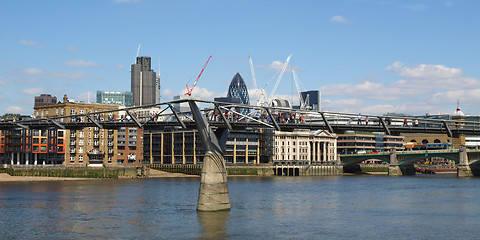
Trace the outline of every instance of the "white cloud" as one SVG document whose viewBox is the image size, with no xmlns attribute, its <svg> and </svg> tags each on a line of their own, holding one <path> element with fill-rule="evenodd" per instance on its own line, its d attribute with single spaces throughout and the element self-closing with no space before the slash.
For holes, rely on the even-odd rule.
<svg viewBox="0 0 480 240">
<path fill-rule="evenodd" d="M 162 89 L 161 97 L 161 101 L 168 101 L 173 99 L 173 96 L 177 95 L 170 89 Z"/>
<path fill-rule="evenodd" d="M 38 42 L 26 40 L 23 39 L 18 42 L 22 45 L 29 46 L 40 46 L 40 43 Z"/>
<path fill-rule="evenodd" d="M 123 64 L 119 64 L 115 66 L 110 67 L 113 69 L 118 69 L 116 70 L 122 69 L 126 68 L 125 67 Z"/>
<path fill-rule="evenodd" d="M 39 94 L 45 91 L 43 88 L 39 87 L 37 88 L 31 88 L 25 89 L 21 92 L 24 94 L 32 95 Z"/>
<path fill-rule="evenodd" d="M 31 75 L 40 76 L 51 78 L 76 79 L 86 77 L 86 74 L 83 72 L 66 72 L 55 70 L 46 70 L 35 68 L 28 68 L 26 69 L 19 69 L 20 73 L 27 75 Z"/>
<path fill-rule="evenodd" d="M 397 74 L 402 77 L 409 78 L 423 78 L 421 79 L 430 78 L 449 78 L 461 76 L 464 72 L 460 69 L 456 68 L 450 68 L 443 65 L 421 64 L 409 67 L 403 66 L 403 63 L 399 62 L 395 62 L 384 69 L 387 71 L 393 72 Z"/>
<path fill-rule="evenodd" d="M 70 46 L 66 49 L 69 51 L 73 52 L 78 50 L 78 47 L 74 46 Z"/>
<path fill-rule="evenodd" d="M 331 99 L 324 101 L 324 106 L 332 111 L 374 113 L 382 114 L 388 112 L 419 114 L 445 112 L 452 112 L 451 104 L 456 102 L 457 99 L 465 99 L 465 106 L 477 109 L 479 108 L 473 103 L 480 101 L 480 82 L 478 79 L 464 76 L 462 69 L 449 67 L 443 65 L 421 64 L 410 66 L 405 66 L 400 62 L 394 62 L 383 70 L 394 73 L 400 78 L 393 82 L 385 82 L 368 80 L 364 80 L 354 84 L 350 83 L 344 84 L 333 84 L 325 86 L 321 88 L 322 95 Z M 351 98 L 355 95 L 355 99 Z"/>
<path fill-rule="evenodd" d="M 10 106 L 5 109 L 5 113 L 25 113 L 25 111 L 22 107 L 18 106 Z"/>
<path fill-rule="evenodd" d="M 80 59 L 76 59 L 76 60 L 65 61 L 64 64 L 64 65 L 72 67 L 97 67 L 98 65 L 97 63 L 93 62 L 85 61 Z"/>
<path fill-rule="evenodd" d="M 207 88 L 202 88 L 197 86 L 192 92 L 192 96 L 197 97 L 198 97 L 203 100 L 207 100 L 211 101 L 216 97 L 225 97 L 226 95 L 226 93 L 218 93 L 212 92 L 206 89 Z M 186 89 L 182 90 L 181 94 L 185 94 L 186 93 Z"/>
<path fill-rule="evenodd" d="M 88 91 L 89 92 L 84 92 L 76 95 L 75 98 L 79 101 L 94 103 L 96 102 L 96 93 Z"/>
<path fill-rule="evenodd" d="M 283 66 L 284 62 L 283 62 L 276 60 L 277 61 L 273 61 L 268 67 L 268 69 L 276 71 L 281 71 L 281 70 Z M 290 65 L 287 65 L 285 72 L 290 72 L 292 69 L 298 72 L 298 67 Z"/>
<path fill-rule="evenodd" d="M 351 23 L 351 21 L 340 15 L 338 15 L 333 17 L 329 20 L 331 21 L 339 23 Z"/>
<path fill-rule="evenodd" d="M 411 11 L 423 11 L 428 9 L 429 7 L 427 5 L 423 4 L 415 4 L 411 5 L 406 5 L 402 7 L 406 8 Z"/>
</svg>

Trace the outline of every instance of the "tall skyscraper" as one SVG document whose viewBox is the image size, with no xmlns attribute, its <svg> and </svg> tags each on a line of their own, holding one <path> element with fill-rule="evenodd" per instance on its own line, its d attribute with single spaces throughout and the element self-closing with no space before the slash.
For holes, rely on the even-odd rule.
<svg viewBox="0 0 480 240">
<path fill-rule="evenodd" d="M 248 91 L 247 87 L 243 79 L 239 73 L 236 73 L 231 82 L 228 90 L 227 97 L 228 98 L 238 98 L 242 104 L 249 105 L 250 103 Z M 238 110 L 243 114 L 249 113 L 249 109 L 242 109 L 244 108 Z"/>
<path fill-rule="evenodd" d="M 138 106 L 159 103 L 159 96 L 158 91 L 160 84 L 160 80 L 157 81 L 156 73 L 151 69 L 151 57 L 137 57 L 136 64 L 131 64 L 131 91 L 133 94 L 133 105 Z"/>
</svg>

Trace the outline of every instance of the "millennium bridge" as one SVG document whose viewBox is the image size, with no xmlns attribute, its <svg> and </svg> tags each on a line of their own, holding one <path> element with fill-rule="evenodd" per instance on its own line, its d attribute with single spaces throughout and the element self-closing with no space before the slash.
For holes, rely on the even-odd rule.
<svg viewBox="0 0 480 240">
<path fill-rule="evenodd" d="M 167 128 L 190 129 L 197 129 L 205 150 L 197 210 L 202 211 L 214 211 L 230 209 L 225 162 L 222 154 L 229 130 L 268 128 L 280 131 L 292 131 L 300 129 L 323 130 L 333 133 L 343 133 L 349 130 L 371 132 L 384 132 L 388 135 L 398 135 L 402 133 L 437 133 L 446 134 L 450 137 L 457 137 L 461 135 L 474 135 L 480 133 L 480 122 L 452 120 L 418 119 L 410 117 L 400 117 L 367 115 L 322 111 L 303 110 L 265 106 L 254 106 L 221 102 L 185 99 L 156 104 L 80 114 L 45 118 L 15 119 L 0 122 L 0 130 L 21 128 L 28 129 L 59 129 L 78 130 L 88 127 L 97 127 L 101 129 L 119 129 L 123 127 L 136 127 L 148 130 L 162 130 Z M 398 153 L 393 150 L 388 153 L 373 155 L 341 155 L 340 160 L 334 167 L 338 173 L 343 172 L 343 167 L 354 166 L 367 159 L 379 159 L 389 164 L 389 175 L 406 175 L 411 174 L 413 163 L 428 154 L 438 154 L 434 152 L 422 153 Z M 437 153 L 441 156 L 458 162 L 458 176 L 471 176 L 477 173 L 476 167 L 479 163 L 480 153 L 476 151 L 467 151 L 463 146 L 456 151 Z M 136 115 L 137 110 L 159 108 L 158 112 L 151 116 L 141 117 Z M 183 112 L 177 111 L 174 105 L 187 105 L 190 110 Z M 316 166 L 304 166 L 313 170 Z M 280 168 L 285 166 L 276 166 L 276 171 Z"/>
</svg>

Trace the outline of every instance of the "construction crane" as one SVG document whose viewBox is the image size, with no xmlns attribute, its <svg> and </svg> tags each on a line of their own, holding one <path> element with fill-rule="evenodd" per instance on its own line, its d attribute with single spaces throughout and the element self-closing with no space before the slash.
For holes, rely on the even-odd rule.
<svg viewBox="0 0 480 240">
<path fill-rule="evenodd" d="M 281 69 L 281 71 L 277 79 L 276 83 L 269 96 L 269 101 L 272 98 L 276 91 L 284 73 L 292 56 L 292 54 L 290 54 L 287 58 L 286 62 L 283 65 Z"/>
<path fill-rule="evenodd" d="M 211 54 L 208 59 L 204 65 L 202 69 L 194 83 L 192 87 L 190 89 L 187 83 L 186 85 L 187 91 L 185 94 L 186 95 L 191 96 L 191 94 L 193 90 L 198 82 L 198 81 L 207 65 L 209 61 L 212 56 Z"/>
<path fill-rule="evenodd" d="M 308 93 L 305 99 L 302 97 L 301 92 L 299 81 L 295 71 L 293 69 L 291 70 L 294 80 L 300 100 L 300 109 L 304 110 L 309 104 L 308 102 L 309 100 L 309 98 Z"/>
<path fill-rule="evenodd" d="M 264 89 L 260 89 L 258 89 L 258 85 L 257 84 L 255 75 L 254 70 L 254 68 L 251 56 L 249 56 L 249 58 L 250 68 L 253 80 L 254 88 L 257 94 L 255 94 L 257 98 L 257 105 L 265 103 L 266 99 L 266 94 Z M 258 96 L 258 91 L 260 90 L 260 96 Z"/>
</svg>

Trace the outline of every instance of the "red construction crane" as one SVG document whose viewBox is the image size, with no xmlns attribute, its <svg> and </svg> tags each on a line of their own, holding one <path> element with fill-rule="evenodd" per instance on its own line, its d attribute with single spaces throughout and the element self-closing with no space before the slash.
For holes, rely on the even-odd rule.
<svg viewBox="0 0 480 240">
<path fill-rule="evenodd" d="M 190 89 L 187 83 L 186 85 L 187 91 L 185 94 L 186 95 L 191 96 L 191 94 L 193 90 L 198 82 L 199 79 L 207 65 L 209 61 L 212 56 L 211 54 L 208 59 L 204 65 L 202 69 L 194 83 L 192 87 Z"/>
</svg>

